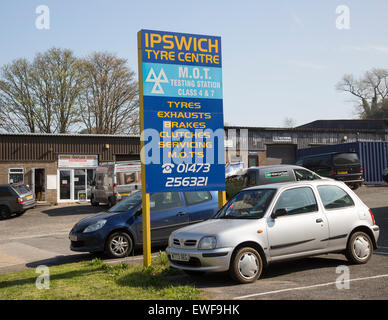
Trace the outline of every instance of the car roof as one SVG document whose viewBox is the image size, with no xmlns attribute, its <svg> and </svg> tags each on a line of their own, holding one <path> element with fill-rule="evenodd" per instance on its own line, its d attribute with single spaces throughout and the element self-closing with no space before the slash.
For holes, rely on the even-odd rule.
<svg viewBox="0 0 388 320">
<path fill-rule="evenodd" d="M 291 186 L 303 186 L 332 185 L 341 186 L 345 185 L 343 182 L 329 179 L 321 179 L 317 180 L 313 180 L 295 181 L 276 183 L 262 185 L 250 187 L 242 190 L 250 190 L 269 189 L 283 189 L 287 188 Z"/>
<path fill-rule="evenodd" d="M 280 164 L 276 165 L 272 165 L 262 166 L 250 167 L 246 169 L 249 170 L 253 169 L 257 170 L 260 169 L 264 170 L 279 169 L 285 168 L 298 169 L 306 169 L 306 168 L 299 166 L 295 165 L 283 164 Z"/>
<path fill-rule="evenodd" d="M 330 155 L 343 154 L 345 153 L 350 154 L 356 154 L 358 157 L 358 153 L 353 151 L 334 151 L 336 152 L 331 152 L 315 154 L 311 155 L 301 156 L 300 159 L 302 159 L 314 157 L 325 156 Z"/>
</svg>

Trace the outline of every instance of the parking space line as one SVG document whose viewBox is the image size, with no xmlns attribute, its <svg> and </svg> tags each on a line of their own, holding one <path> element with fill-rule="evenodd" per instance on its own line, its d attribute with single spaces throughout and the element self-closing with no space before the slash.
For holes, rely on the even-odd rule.
<svg viewBox="0 0 388 320">
<path fill-rule="evenodd" d="M 236 297 L 232 298 L 236 300 L 242 299 L 245 299 L 255 297 L 267 295 L 280 293 L 292 291 L 309 289 L 332 285 L 338 283 L 336 281 L 320 284 L 308 286 L 291 288 L 272 291 L 266 292 L 247 295 L 243 296 Z M 358 278 L 347 280 L 343 280 L 343 282 L 363 281 L 364 280 L 376 279 L 386 277 L 388 277 L 388 274 L 384 274 L 382 275 L 372 276 L 370 277 Z"/>
</svg>

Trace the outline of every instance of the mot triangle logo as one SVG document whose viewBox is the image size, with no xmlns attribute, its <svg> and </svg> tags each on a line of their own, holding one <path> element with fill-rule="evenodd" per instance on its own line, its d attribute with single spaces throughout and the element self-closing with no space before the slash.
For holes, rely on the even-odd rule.
<svg viewBox="0 0 388 320">
<path fill-rule="evenodd" d="M 151 91 L 151 93 L 158 94 L 164 94 L 164 91 L 161 85 L 161 83 L 168 83 L 168 80 L 162 67 L 161 69 L 158 76 L 156 76 L 155 72 L 152 67 L 149 72 L 145 82 L 153 82 L 155 83 Z"/>
</svg>

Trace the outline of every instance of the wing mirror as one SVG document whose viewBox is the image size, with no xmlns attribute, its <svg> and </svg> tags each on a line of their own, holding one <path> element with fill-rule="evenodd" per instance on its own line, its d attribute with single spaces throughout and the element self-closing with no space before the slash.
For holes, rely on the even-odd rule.
<svg viewBox="0 0 388 320">
<path fill-rule="evenodd" d="M 271 218 L 274 219 L 278 218 L 276 217 L 287 215 L 288 211 L 286 209 L 282 208 L 278 209 L 274 212 L 271 214 Z"/>
<path fill-rule="evenodd" d="M 142 206 L 140 206 L 136 211 L 134 214 L 134 216 L 141 216 L 142 214 Z"/>
</svg>

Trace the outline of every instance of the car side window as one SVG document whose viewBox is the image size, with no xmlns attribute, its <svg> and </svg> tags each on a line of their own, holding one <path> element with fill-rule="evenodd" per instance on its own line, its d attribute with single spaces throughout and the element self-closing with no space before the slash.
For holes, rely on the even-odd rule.
<svg viewBox="0 0 388 320">
<path fill-rule="evenodd" d="M 151 213 L 168 210 L 176 208 L 182 207 L 182 202 L 180 196 L 178 192 L 167 192 L 163 193 L 156 193 L 151 195 L 150 198 L 150 211 Z"/>
<path fill-rule="evenodd" d="M 319 177 L 312 172 L 306 170 L 300 169 L 294 169 L 295 176 L 297 181 L 312 180 L 319 179 Z"/>
<path fill-rule="evenodd" d="M 339 187 L 335 186 L 318 186 L 318 191 L 325 209 L 337 209 L 341 208 L 354 206 L 354 202 L 350 196 L 344 190 Z"/>
<path fill-rule="evenodd" d="M 256 186 L 257 185 L 256 172 L 257 171 L 249 170 L 244 176 L 244 187 Z"/>
<path fill-rule="evenodd" d="M 301 214 L 304 213 L 314 212 L 318 211 L 318 207 L 316 199 L 314 194 L 311 188 L 307 187 L 302 187 L 300 188 L 296 188 L 284 191 L 280 196 L 275 206 L 274 212 L 279 209 L 284 209 L 287 211 L 287 215 Z"/>
<path fill-rule="evenodd" d="M 208 201 L 212 199 L 210 192 L 206 191 L 201 191 L 197 192 L 184 192 L 184 195 L 187 205 L 192 205 L 197 204 Z"/>
<path fill-rule="evenodd" d="M 103 182 L 104 174 L 102 173 L 97 173 L 96 176 L 96 186 L 103 186 Z"/>
</svg>

